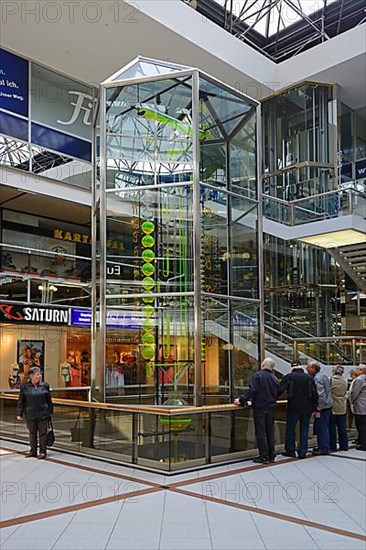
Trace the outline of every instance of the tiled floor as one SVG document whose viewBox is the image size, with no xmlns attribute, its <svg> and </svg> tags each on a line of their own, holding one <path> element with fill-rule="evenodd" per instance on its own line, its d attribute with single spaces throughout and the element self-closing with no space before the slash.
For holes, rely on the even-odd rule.
<svg viewBox="0 0 366 550">
<path fill-rule="evenodd" d="M 319 549 L 323 550 L 366 549 L 366 453 L 352 450 L 325 457 L 310 457 L 302 461 L 280 458 L 272 465 L 261 466 L 249 461 L 169 477 L 50 450 L 48 460 L 24 459 L 25 445 L 0 440 L 1 482 L 1 517 L 0 542 L 1 550 L 66 550 L 70 549 L 111 550 L 174 550 Z"/>
</svg>

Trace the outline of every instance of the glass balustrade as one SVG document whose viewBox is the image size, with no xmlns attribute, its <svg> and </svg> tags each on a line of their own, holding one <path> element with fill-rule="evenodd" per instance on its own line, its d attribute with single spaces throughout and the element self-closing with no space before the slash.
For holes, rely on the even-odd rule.
<svg viewBox="0 0 366 550">
<path fill-rule="evenodd" d="M 257 451 L 252 413 L 251 409 L 236 408 L 232 405 L 210 406 L 199 408 L 189 407 L 185 405 L 160 407 L 155 408 L 114 405 L 73 403 L 54 398 L 54 409 L 53 422 L 56 438 L 54 449 L 84 454 L 163 471 L 177 471 L 216 462 L 223 462 L 256 456 Z M 0 398 L 0 422 L 2 437 L 28 443 L 28 434 L 25 423 L 16 421 L 16 397 L 3 395 Z M 282 451 L 285 434 L 286 403 L 282 401 L 277 405 L 275 432 L 277 449 Z"/>
<path fill-rule="evenodd" d="M 365 217 L 366 209 L 366 193 L 355 189 L 338 189 L 338 190 L 314 196 L 288 201 L 267 195 L 263 195 L 263 213 L 266 218 L 276 221 L 282 224 L 291 226 L 349 215 L 353 214 L 361 217 Z"/>
<path fill-rule="evenodd" d="M 7 244 L 0 242 L 0 256 L 1 260 L 0 277 L 0 295 L 2 300 L 38 303 L 57 303 L 61 305 L 69 305 L 90 307 L 90 290 L 91 258 L 66 254 L 60 251 L 54 252 Z"/>
</svg>

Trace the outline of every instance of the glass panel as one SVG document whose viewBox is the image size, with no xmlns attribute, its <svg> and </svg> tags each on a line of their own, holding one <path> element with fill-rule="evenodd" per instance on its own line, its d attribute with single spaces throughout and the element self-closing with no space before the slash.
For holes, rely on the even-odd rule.
<svg viewBox="0 0 366 550">
<path fill-rule="evenodd" d="M 191 115 L 192 101 L 191 78 L 146 83 L 107 90 L 107 156 L 108 188 L 121 188 L 136 185 L 190 181 L 192 173 L 192 132 Z"/>
<path fill-rule="evenodd" d="M 335 162 L 333 148 L 333 135 L 334 129 L 333 110 L 333 90 L 331 86 L 313 85 L 300 85 L 300 86 L 273 97 L 263 103 L 264 173 L 268 178 L 264 188 L 266 193 L 288 200 L 292 200 L 313 194 L 329 191 L 333 188 L 333 179 L 330 175 Z M 320 166 L 313 166 L 308 163 L 316 163 Z M 317 174 L 312 172 L 318 170 Z M 271 180 L 271 176 L 276 179 Z"/>
<path fill-rule="evenodd" d="M 165 297 L 146 294 L 140 299 L 131 299 L 127 297 L 120 300 L 120 306 L 108 307 L 107 314 L 106 384 L 107 398 L 119 401 L 127 401 L 133 396 L 139 396 L 139 402 L 150 403 L 164 403 L 172 392 L 180 392 L 183 398 L 190 400 L 192 396 L 191 384 L 193 373 L 193 338 L 194 332 L 193 309 L 193 299 L 185 296 Z"/>
<path fill-rule="evenodd" d="M 257 207 L 254 207 L 248 214 L 240 216 L 235 220 L 235 216 L 241 211 L 237 208 L 232 208 L 232 222 L 230 226 L 230 258 L 231 284 L 231 295 L 239 296 L 254 299 L 258 298 L 258 252 L 257 229 Z"/>
<path fill-rule="evenodd" d="M 355 142 L 356 150 L 356 160 L 360 159 L 364 159 L 366 156 L 366 107 L 364 107 L 359 109 L 354 112 L 355 130 L 355 134 L 356 144 Z"/>
<path fill-rule="evenodd" d="M 242 123 L 244 115 L 254 107 L 248 102 L 244 101 L 242 97 L 238 97 L 233 93 L 201 77 L 200 82 L 200 128 L 207 133 L 206 139 L 212 139 L 220 136 L 227 137 Z"/>
<path fill-rule="evenodd" d="M 153 61 L 141 60 L 135 62 L 132 66 L 126 69 L 121 71 L 118 75 L 113 77 L 112 81 L 116 82 L 120 80 L 127 80 L 131 79 L 144 77 L 151 76 L 151 77 L 161 75 L 168 74 L 187 69 L 187 67 L 183 66 L 177 65 L 173 67 L 165 65 L 159 61 Z"/>
<path fill-rule="evenodd" d="M 17 276 L 10 273 L 0 274 L 0 300 L 22 301 L 27 302 L 27 291 L 28 283 L 25 277 Z M 1 258 L 2 262 L 8 257 L 6 252 L 3 252 Z M 3 263 L 3 271 L 8 271 L 6 267 Z"/>
<path fill-rule="evenodd" d="M 244 125 L 233 138 L 230 146 L 229 159 L 230 181 L 230 187 L 232 191 L 244 193 L 250 198 L 255 199 L 257 195 L 256 155 L 256 115 L 254 110 L 247 118 Z"/>
<path fill-rule="evenodd" d="M 193 207 L 191 186 L 178 186 L 176 187 L 160 187 L 155 190 L 121 191 L 107 195 L 107 290 L 109 305 L 113 304 L 112 295 L 129 292 L 136 293 L 157 292 L 164 293 L 193 291 L 193 254 L 192 215 Z"/>
</svg>

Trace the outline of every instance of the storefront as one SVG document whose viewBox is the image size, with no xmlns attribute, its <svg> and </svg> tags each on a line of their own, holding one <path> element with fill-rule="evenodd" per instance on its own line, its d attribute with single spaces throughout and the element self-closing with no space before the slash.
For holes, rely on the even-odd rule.
<svg viewBox="0 0 366 550">
<path fill-rule="evenodd" d="M 16 211 L 3 209 L 0 213 L 0 286 L 2 298 L 11 301 L 15 301 L 46 304 L 56 301 L 66 306 L 69 299 L 76 305 L 90 307 L 90 294 L 88 290 L 91 273 L 90 264 L 90 240 L 89 229 L 83 226 L 64 222 Z"/>
<path fill-rule="evenodd" d="M 53 388 L 74 388 L 90 385 L 90 364 L 91 344 L 90 329 L 71 327 L 71 320 L 72 309 L 68 308 L 27 305 L 0 302 L 0 388 L 18 388 L 25 379 L 31 367 L 36 366 L 40 367 L 44 378 Z"/>
</svg>

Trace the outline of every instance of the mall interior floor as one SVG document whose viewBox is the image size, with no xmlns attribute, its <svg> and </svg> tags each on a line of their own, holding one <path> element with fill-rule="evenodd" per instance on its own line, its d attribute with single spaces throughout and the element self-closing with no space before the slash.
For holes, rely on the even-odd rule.
<svg viewBox="0 0 366 550">
<path fill-rule="evenodd" d="M 2 550 L 131 549 L 172 550 L 319 549 L 324 550 L 365 549 L 366 499 L 366 453 L 355 450 L 299 460 L 279 456 L 274 464 L 262 465 L 247 461 L 171 476 L 153 473 L 50 450 L 46 460 L 25 459 L 26 445 L 1 440 L 1 507 L 0 542 Z"/>
</svg>

